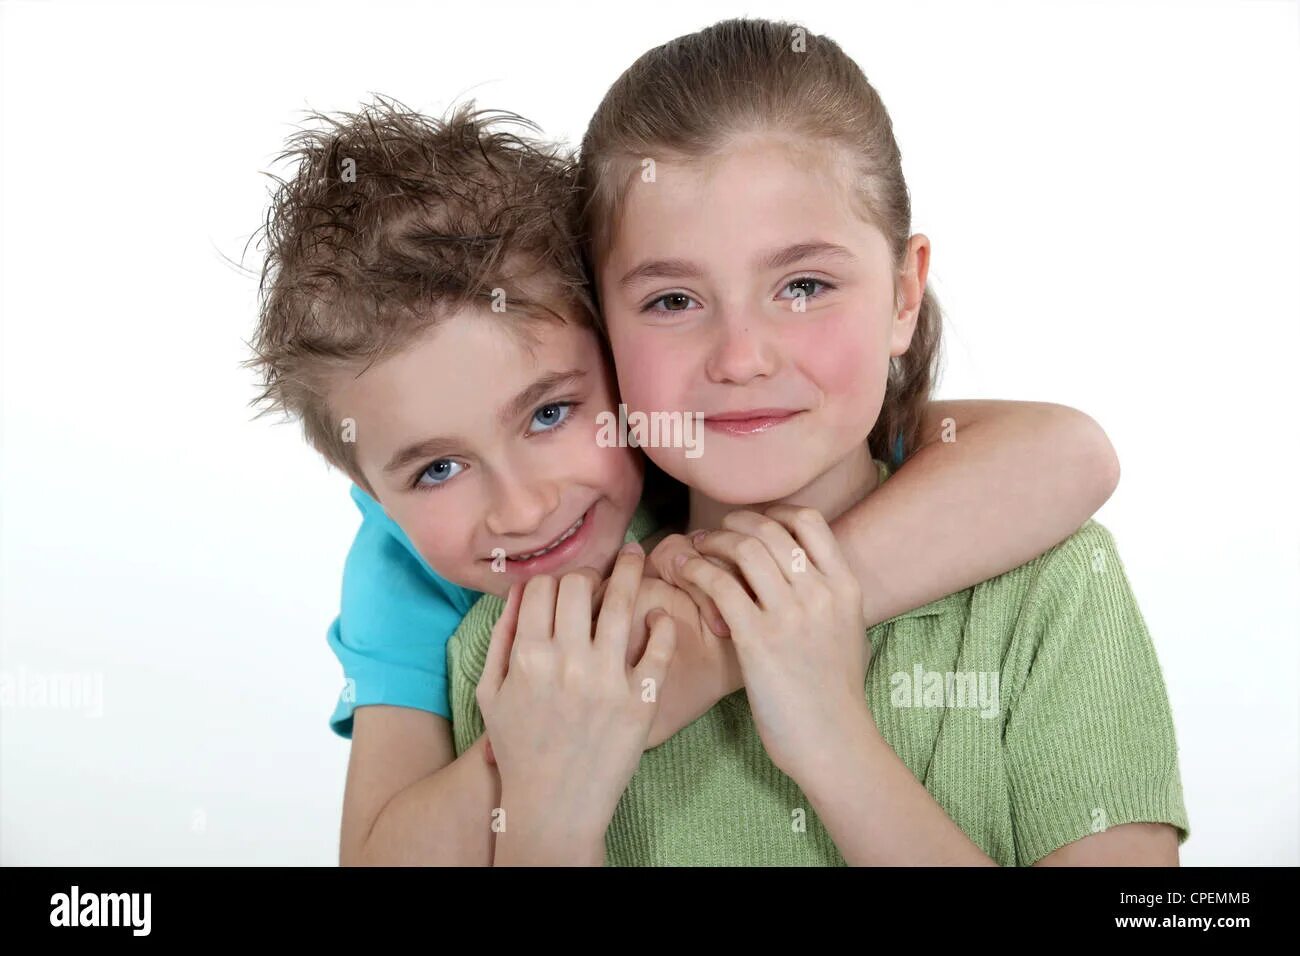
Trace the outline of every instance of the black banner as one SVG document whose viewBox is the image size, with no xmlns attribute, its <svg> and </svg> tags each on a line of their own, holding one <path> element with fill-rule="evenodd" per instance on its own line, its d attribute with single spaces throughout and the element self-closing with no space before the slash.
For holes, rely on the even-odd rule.
<svg viewBox="0 0 1300 956">
<path fill-rule="evenodd" d="M 1295 868 L 1067 869 L 854 869 L 812 870 L 598 869 L 62 868 L 18 867 L 1 870 L 0 910 L 8 938 L 72 935 L 84 943 L 104 938 L 241 943 L 281 938 L 335 943 L 350 939 L 381 945 L 399 932 L 429 934 L 431 946 L 447 931 L 479 935 L 487 946 L 513 931 L 578 939 L 597 928 L 634 947 L 756 938 L 772 944 L 779 934 L 865 933 L 862 945 L 945 946 L 1040 941 L 1104 937 L 1177 942 L 1203 938 L 1227 946 L 1251 933 L 1288 927 Z"/>
</svg>

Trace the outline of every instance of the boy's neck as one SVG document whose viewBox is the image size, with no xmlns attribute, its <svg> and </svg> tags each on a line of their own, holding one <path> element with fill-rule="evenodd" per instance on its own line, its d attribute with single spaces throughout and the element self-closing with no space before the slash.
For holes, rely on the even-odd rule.
<svg viewBox="0 0 1300 956">
<path fill-rule="evenodd" d="M 759 511 L 776 504 L 788 504 L 814 508 L 822 513 L 829 524 L 877 488 L 880 482 L 879 471 L 865 442 L 843 459 L 801 489 L 779 500 L 746 504 L 728 504 L 715 501 L 692 489 L 687 531 L 720 528 L 723 517 L 730 512 L 741 509 Z"/>
</svg>

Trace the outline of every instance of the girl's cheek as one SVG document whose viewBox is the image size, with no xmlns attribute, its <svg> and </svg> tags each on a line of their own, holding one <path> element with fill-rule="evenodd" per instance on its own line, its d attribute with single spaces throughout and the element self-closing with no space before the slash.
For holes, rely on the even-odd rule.
<svg viewBox="0 0 1300 956">
<path fill-rule="evenodd" d="M 798 362 L 828 398 L 838 396 L 854 399 L 873 396 L 880 389 L 887 375 L 889 359 L 887 344 L 880 336 L 872 334 L 873 324 L 859 314 L 846 313 L 832 317 L 827 321 L 802 330 L 797 346 Z"/>
<path fill-rule="evenodd" d="M 668 411 L 672 404 L 667 382 L 661 377 L 648 372 L 633 372 L 628 378 L 623 395 L 623 400 L 627 405 L 629 411 Z"/>
<path fill-rule="evenodd" d="M 691 356 L 683 356 L 679 351 L 666 348 L 665 335 L 653 334 L 639 336 L 633 335 L 621 339 L 614 348 L 621 398 L 630 410 L 682 410 L 678 395 L 690 384 L 687 380 Z"/>
</svg>

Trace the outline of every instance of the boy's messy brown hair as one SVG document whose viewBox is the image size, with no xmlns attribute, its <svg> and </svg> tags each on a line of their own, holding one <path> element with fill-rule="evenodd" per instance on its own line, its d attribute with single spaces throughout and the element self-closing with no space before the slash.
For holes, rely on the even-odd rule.
<svg viewBox="0 0 1300 956">
<path fill-rule="evenodd" d="M 593 316 L 574 227 L 575 165 L 570 152 L 541 141 L 538 127 L 514 113 L 476 110 L 469 102 L 439 121 L 380 96 L 354 113 L 310 114 L 302 129 L 291 137 L 277 162 L 297 162 L 292 176 L 277 182 L 258 246 L 266 252 L 259 289 L 260 311 L 248 366 L 260 372 L 261 390 L 254 403 L 301 420 L 305 437 L 327 459 L 369 491 L 355 459 L 355 444 L 325 403 L 326 383 L 342 369 L 358 375 L 370 364 L 394 353 L 444 316 L 472 304 L 506 306 L 507 317 L 549 318 L 592 325 Z"/>
</svg>

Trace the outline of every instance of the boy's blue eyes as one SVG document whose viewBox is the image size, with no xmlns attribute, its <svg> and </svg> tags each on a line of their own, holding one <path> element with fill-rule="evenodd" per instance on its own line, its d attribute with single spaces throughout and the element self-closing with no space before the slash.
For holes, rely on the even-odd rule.
<svg viewBox="0 0 1300 956">
<path fill-rule="evenodd" d="M 429 479 L 428 484 L 442 484 L 463 470 L 464 466 L 457 462 L 447 459 L 440 459 L 430 464 L 426 470 L 422 473 L 419 479 L 420 483 L 425 484 L 425 479 Z"/>
<path fill-rule="evenodd" d="M 565 423 L 578 403 L 573 401 L 550 402 L 536 409 L 527 432 L 533 434 L 555 430 Z M 466 466 L 449 458 L 434 460 L 416 479 L 416 487 L 421 488 L 435 487 L 444 484 L 464 470 Z"/>
<path fill-rule="evenodd" d="M 700 303 L 684 292 L 670 292 L 653 299 L 642 308 L 641 312 L 658 312 L 662 313 L 686 311 Z M 783 287 L 783 292 L 801 289 L 788 296 L 783 295 L 780 297 L 790 299 L 800 296 L 806 299 L 815 298 L 824 290 L 835 289 L 834 285 L 824 280 L 806 276 L 793 279 Z M 657 307 L 662 303 L 663 308 Z"/>
<path fill-rule="evenodd" d="M 533 422 L 543 427 L 534 429 L 530 427 L 530 432 L 544 431 L 554 428 L 563 422 L 572 411 L 572 403 L 555 402 L 542 406 L 534 412 Z"/>
</svg>

